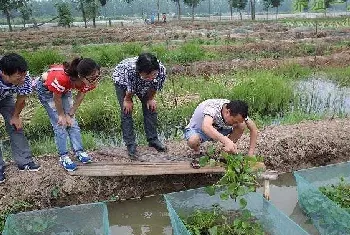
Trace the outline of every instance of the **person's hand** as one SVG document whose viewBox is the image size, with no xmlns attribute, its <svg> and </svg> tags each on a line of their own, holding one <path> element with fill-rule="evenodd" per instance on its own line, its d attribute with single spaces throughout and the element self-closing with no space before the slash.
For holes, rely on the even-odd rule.
<svg viewBox="0 0 350 235">
<path fill-rule="evenodd" d="M 67 126 L 67 124 L 66 115 L 59 115 L 58 118 L 58 125 L 63 126 Z"/>
<path fill-rule="evenodd" d="M 228 153 L 236 154 L 237 152 L 237 145 L 233 142 L 230 140 L 229 140 L 225 142 L 224 145 L 223 150 Z"/>
<path fill-rule="evenodd" d="M 130 100 L 124 100 L 123 103 L 123 110 L 125 114 L 127 114 L 132 113 L 133 107 L 133 102 Z"/>
<path fill-rule="evenodd" d="M 10 120 L 10 125 L 14 126 L 16 129 L 17 130 L 21 130 L 23 126 L 22 123 L 22 119 L 21 121 L 20 117 L 14 116 L 12 116 Z"/>
<path fill-rule="evenodd" d="M 147 107 L 151 112 L 152 110 L 152 112 L 156 110 L 156 101 L 153 99 L 151 99 L 147 101 Z"/>
<path fill-rule="evenodd" d="M 66 123 L 68 127 L 72 127 L 74 123 L 74 118 L 72 118 L 68 113 L 66 116 Z"/>
</svg>

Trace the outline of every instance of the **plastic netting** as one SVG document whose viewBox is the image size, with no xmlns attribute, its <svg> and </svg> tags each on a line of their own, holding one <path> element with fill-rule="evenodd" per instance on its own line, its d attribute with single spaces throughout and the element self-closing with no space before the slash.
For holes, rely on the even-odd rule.
<svg viewBox="0 0 350 235">
<path fill-rule="evenodd" d="M 56 208 L 44 210 L 40 210 L 15 214 L 9 216 L 6 221 L 3 235 L 109 235 L 109 226 L 107 206 L 103 203 L 91 203 L 93 204 L 88 204 L 69 206 L 62 208 Z"/>
<path fill-rule="evenodd" d="M 191 234 L 186 228 L 184 224 L 180 218 L 186 218 L 197 209 L 202 210 L 212 210 L 212 205 L 218 205 L 225 211 L 239 210 L 239 197 L 236 202 L 232 199 L 224 200 L 220 200 L 220 192 L 213 196 L 211 196 L 205 192 L 204 188 L 173 193 L 164 195 L 173 229 L 174 235 L 189 235 Z M 258 220 L 258 222 L 262 224 L 265 232 L 272 235 L 305 235 L 309 233 L 305 231 L 288 217 L 272 205 L 269 201 L 265 200 L 261 194 L 257 193 L 250 193 L 244 196 L 247 201 L 247 208 Z"/>
<path fill-rule="evenodd" d="M 323 234 L 350 234 L 350 215 L 347 211 L 331 200 L 320 191 L 319 187 L 323 186 L 336 185 L 340 182 L 340 178 L 344 176 L 345 182 L 350 183 L 350 162 L 331 165 L 321 167 L 306 169 L 294 172 L 294 174 L 297 183 L 298 197 L 299 204 L 308 217 L 310 217 L 320 233 Z M 349 200 L 348 198 L 344 200 Z"/>
</svg>

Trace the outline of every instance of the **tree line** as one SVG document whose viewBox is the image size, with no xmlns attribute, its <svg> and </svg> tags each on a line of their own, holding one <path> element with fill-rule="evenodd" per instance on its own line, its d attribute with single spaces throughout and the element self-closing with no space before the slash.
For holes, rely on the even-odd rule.
<svg viewBox="0 0 350 235">
<path fill-rule="evenodd" d="M 173 12 L 180 21 L 182 15 L 191 15 L 193 21 L 195 15 L 199 14 L 208 16 L 213 15 L 220 15 L 224 13 L 230 12 L 231 19 L 235 11 L 239 14 L 241 19 L 243 12 L 250 15 L 252 20 L 255 20 L 256 11 L 260 12 L 264 11 L 268 15 L 270 9 L 274 8 L 276 15 L 281 11 L 286 12 L 321 11 L 326 11 L 337 4 L 346 4 L 345 9 L 347 9 L 347 0 L 249 0 L 50 0 L 52 1 L 44 0 L 0 0 L 0 9 L 7 22 L 10 31 L 12 31 L 11 19 L 15 17 L 21 18 L 24 27 L 28 21 L 33 22 L 35 18 L 44 16 L 58 19 L 58 24 L 69 28 L 75 17 L 81 17 L 87 28 L 87 22 L 91 20 L 95 28 L 96 24 L 96 19 L 102 15 L 109 18 L 115 18 L 122 16 L 129 16 L 140 15 L 144 18 L 153 13 L 159 19 L 159 15 L 163 12 L 168 13 Z"/>
</svg>

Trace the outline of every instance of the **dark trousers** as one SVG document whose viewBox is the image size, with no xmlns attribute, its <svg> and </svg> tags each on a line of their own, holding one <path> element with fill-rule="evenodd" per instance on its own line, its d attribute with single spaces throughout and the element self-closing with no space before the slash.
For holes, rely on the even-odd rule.
<svg viewBox="0 0 350 235">
<path fill-rule="evenodd" d="M 22 166 L 32 161 L 32 154 L 29 147 L 27 139 L 24 135 L 23 130 L 19 130 L 17 131 L 14 127 L 10 125 L 10 120 L 13 114 L 15 106 L 14 98 L 12 96 L 8 96 L 1 100 L 0 101 L 0 112 L 4 119 L 5 123 L 6 131 L 10 138 L 10 142 L 12 153 L 13 158 L 18 165 Z M 3 161 L 1 149 L 0 150 L 0 168 L 4 167 L 4 161 Z"/>
<path fill-rule="evenodd" d="M 121 86 L 115 83 L 115 87 L 116 93 L 120 107 L 121 119 L 122 130 L 123 136 L 124 141 L 127 146 L 135 144 L 135 138 L 136 140 L 134 129 L 132 114 L 125 114 L 123 110 L 123 104 L 124 98 L 126 94 L 126 90 Z M 147 108 L 147 97 L 139 97 L 138 97 L 142 104 L 144 127 L 148 143 L 158 140 L 157 127 L 157 111 L 152 111 Z"/>
</svg>

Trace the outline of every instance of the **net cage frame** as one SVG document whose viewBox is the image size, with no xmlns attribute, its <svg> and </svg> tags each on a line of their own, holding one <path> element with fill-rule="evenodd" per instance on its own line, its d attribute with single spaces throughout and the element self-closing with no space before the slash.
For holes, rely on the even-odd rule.
<svg viewBox="0 0 350 235">
<path fill-rule="evenodd" d="M 345 179 L 346 183 L 350 185 L 350 162 L 342 162 L 344 163 L 331 164 L 329 165 L 304 169 L 293 172 L 297 184 L 298 202 L 302 210 L 311 220 L 321 235 L 326 234 L 338 235 L 350 234 L 350 214 L 343 208 L 335 202 L 330 199 L 319 190 L 319 187 L 335 185 L 339 184 L 341 176 Z"/>
<path fill-rule="evenodd" d="M 193 212 L 198 209 L 203 210 L 212 210 L 214 205 L 219 205 L 223 211 L 236 210 L 240 210 L 239 199 L 244 198 L 247 202 L 246 210 L 247 208 L 255 218 L 256 217 L 263 227 L 264 231 L 269 233 L 271 235 L 307 235 L 308 233 L 285 214 L 278 209 L 269 201 L 265 199 L 261 193 L 253 192 L 247 194 L 241 197 L 238 197 L 236 201 L 232 199 L 222 200 L 220 197 L 220 192 L 216 192 L 216 195 L 210 196 L 205 190 L 205 188 L 199 188 L 197 189 L 193 189 L 165 194 L 164 197 L 172 226 L 174 235 L 192 235 L 186 228 L 180 217 L 181 216 L 187 217 Z"/>
<path fill-rule="evenodd" d="M 11 214 L 7 217 L 2 235 L 62 235 L 81 235 L 109 235 L 110 233 L 107 204 L 103 202 L 98 202 L 96 203 L 83 204 L 66 206 L 67 207 L 45 209 L 41 210 L 35 210 L 26 212 L 22 212 L 15 214 Z M 81 222 L 83 226 L 76 228 L 73 226 L 78 226 L 78 221 L 73 220 L 71 221 L 72 218 L 81 218 Z M 100 218 L 93 217 L 97 214 Z"/>
</svg>

